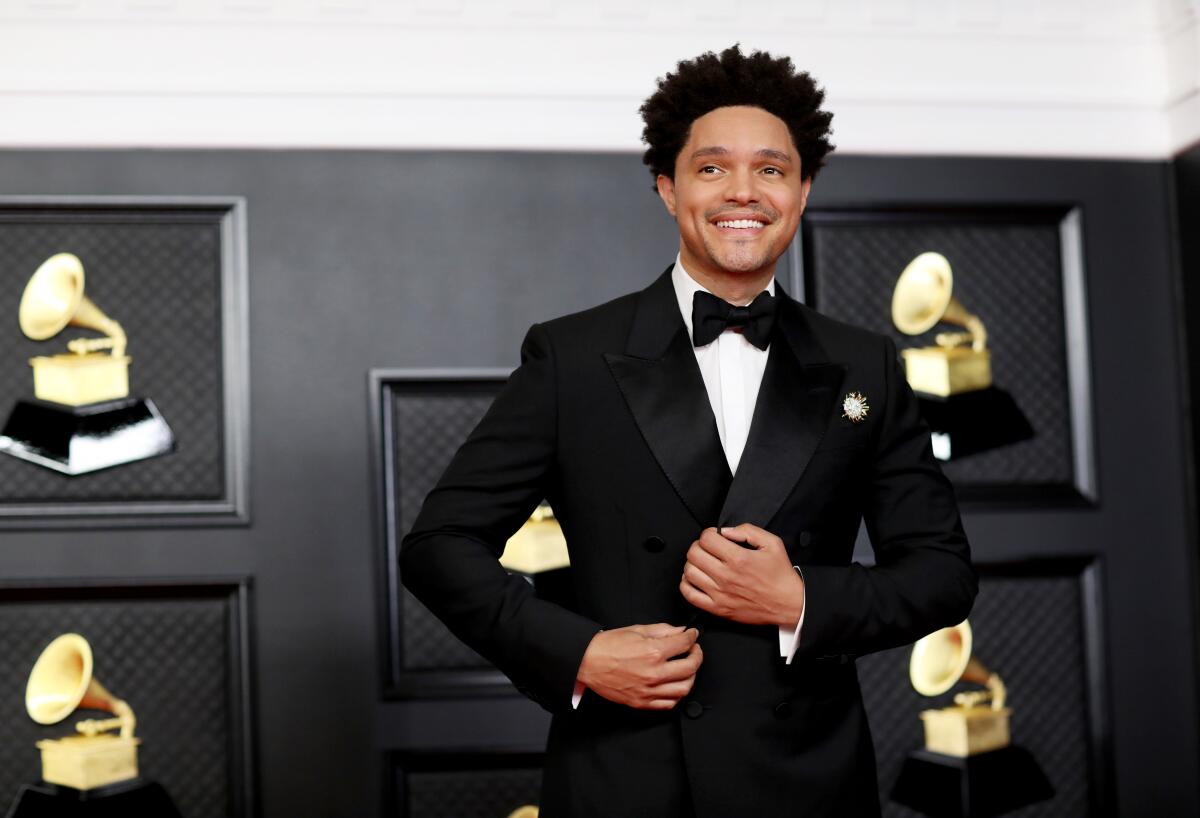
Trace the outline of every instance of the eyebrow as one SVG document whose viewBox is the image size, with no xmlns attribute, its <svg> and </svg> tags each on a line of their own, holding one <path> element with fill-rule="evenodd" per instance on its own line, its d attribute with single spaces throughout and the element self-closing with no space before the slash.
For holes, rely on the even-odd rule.
<svg viewBox="0 0 1200 818">
<path fill-rule="evenodd" d="M 704 157 L 717 156 L 727 156 L 731 152 L 726 148 L 718 146 L 702 147 L 693 152 L 691 156 L 693 160 Z M 763 148 L 755 152 L 755 155 L 761 158 L 767 158 L 782 162 L 791 163 L 792 159 L 788 153 L 770 148 Z"/>
</svg>

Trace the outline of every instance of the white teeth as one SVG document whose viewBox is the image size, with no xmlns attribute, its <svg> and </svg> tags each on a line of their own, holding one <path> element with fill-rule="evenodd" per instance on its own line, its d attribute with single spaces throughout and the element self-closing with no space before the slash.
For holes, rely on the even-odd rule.
<svg viewBox="0 0 1200 818">
<path fill-rule="evenodd" d="M 748 219 L 739 219 L 741 220 L 721 221 L 717 221 L 716 226 L 724 228 L 747 229 L 762 227 L 762 223 L 756 220 Z"/>
</svg>

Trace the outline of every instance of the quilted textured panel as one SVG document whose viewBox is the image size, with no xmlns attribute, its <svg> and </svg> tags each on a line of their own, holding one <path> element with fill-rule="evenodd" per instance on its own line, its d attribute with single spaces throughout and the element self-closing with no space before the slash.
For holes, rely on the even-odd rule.
<svg viewBox="0 0 1200 818">
<path fill-rule="evenodd" d="M 505 818 L 522 805 L 538 805 L 541 780 L 541 769 L 499 768 L 500 769 L 420 771 L 406 775 L 406 803 L 401 814 L 405 818 Z"/>
<path fill-rule="evenodd" d="M 223 413 L 221 284 L 221 236 L 215 221 L 176 222 L 150 214 L 115 216 L 98 209 L 82 217 L 62 214 L 23 216 L 20 211 L 0 210 L 0 391 L 3 418 L 17 399 L 34 395 L 29 357 L 65 352 L 68 339 L 98 336 L 97 332 L 70 327 L 48 341 L 31 341 L 18 328 L 18 308 L 24 287 L 41 262 L 57 252 L 74 252 L 85 268 L 85 294 L 124 329 L 128 337 L 131 394 L 153 399 L 175 434 L 178 446 L 175 453 L 95 473 L 69 477 L 15 458 L 0 456 L 0 497 L 11 503 L 118 501 L 220 500 L 225 492 Z"/>
<path fill-rule="evenodd" d="M 1028 749 L 1043 768 L 1057 793 L 1052 800 L 1014 812 L 1012 816 L 1067 818 L 1089 815 L 1092 788 L 1088 723 L 1088 689 L 1083 648 L 1082 602 L 1078 577 L 985 577 L 970 620 L 974 635 L 975 656 L 1004 679 L 1013 713 L 1011 723 L 1012 742 Z M 923 746 L 923 728 L 918 715 L 922 710 L 952 704 L 953 694 L 975 686 L 959 685 L 943 696 L 930 699 L 915 693 L 908 680 L 909 648 L 862 657 L 857 664 L 876 749 L 884 814 L 893 818 L 916 818 L 917 813 L 887 801 L 905 755 Z"/>
<path fill-rule="evenodd" d="M 434 486 L 456 451 L 487 410 L 500 384 L 481 386 L 475 383 L 415 383 L 395 385 L 392 400 L 394 438 L 393 455 L 397 491 L 395 531 L 402 535 L 410 529 L 427 494 Z M 402 592 L 401 651 L 402 667 L 408 670 L 490 668 L 486 661 L 456 638 L 432 613 L 405 589 L 392 589 Z"/>
<path fill-rule="evenodd" d="M 948 463 L 943 468 L 955 484 L 1074 484 L 1064 325 L 1060 242 L 1058 224 L 1013 224 L 940 222 L 936 221 L 839 223 L 835 215 L 823 214 L 809 226 L 809 303 L 827 315 L 891 336 L 900 348 L 932 345 L 935 330 L 918 337 L 903 335 L 891 324 L 890 299 L 899 274 L 916 255 L 930 250 L 945 254 L 954 272 L 954 294 L 968 310 L 979 315 L 987 327 L 994 384 L 1010 392 L 1034 428 L 1035 438 Z"/>
<path fill-rule="evenodd" d="M 36 725 L 24 710 L 24 694 L 29 672 L 41 651 L 58 634 L 74 631 L 86 636 L 95 656 L 95 676 L 116 695 L 127 700 L 138 718 L 139 759 L 142 776 L 160 781 L 188 818 L 223 818 L 231 814 L 233 802 L 232 750 L 237 744 L 231 695 L 236 658 L 231 653 L 229 597 L 173 598 L 80 598 L 77 594 L 60 598 L 6 600 L 0 591 L 0 652 L 7 658 L 0 666 L 0 793 L 14 794 L 21 784 L 40 779 L 40 760 L 35 741 L 72 734 L 75 721 L 98 714 L 82 711 L 53 726 Z"/>
</svg>

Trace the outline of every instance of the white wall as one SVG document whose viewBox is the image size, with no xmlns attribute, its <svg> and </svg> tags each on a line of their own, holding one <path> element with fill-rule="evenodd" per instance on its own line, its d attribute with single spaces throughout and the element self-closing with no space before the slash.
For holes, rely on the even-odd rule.
<svg viewBox="0 0 1200 818">
<path fill-rule="evenodd" d="M 640 150 L 637 106 L 675 61 L 736 42 L 790 56 L 827 86 L 839 149 L 849 152 L 1164 158 L 1200 139 L 1200 38 L 1194 0 L 597 0 L 70 0 L 0 0 L 0 146 L 408 147 Z"/>
</svg>

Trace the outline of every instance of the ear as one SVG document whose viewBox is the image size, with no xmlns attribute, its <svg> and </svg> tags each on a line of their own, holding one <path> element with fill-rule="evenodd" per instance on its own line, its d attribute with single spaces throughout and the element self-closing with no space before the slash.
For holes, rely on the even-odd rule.
<svg viewBox="0 0 1200 818">
<path fill-rule="evenodd" d="M 656 179 L 657 190 L 659 195 L 671 216 L 675 217 L 676 213 L 675 202 L 675 192 L 673 180 L 664 174 L 659 174 Z"/>
<path fill-rule="evenodd" d="M 806 206 L 807 199 L 812 186 L 813 179 L 810 177 L 807 179 L 803 180 L 800 195 L 800 212 L 803 213 Z"/>
</svg>

